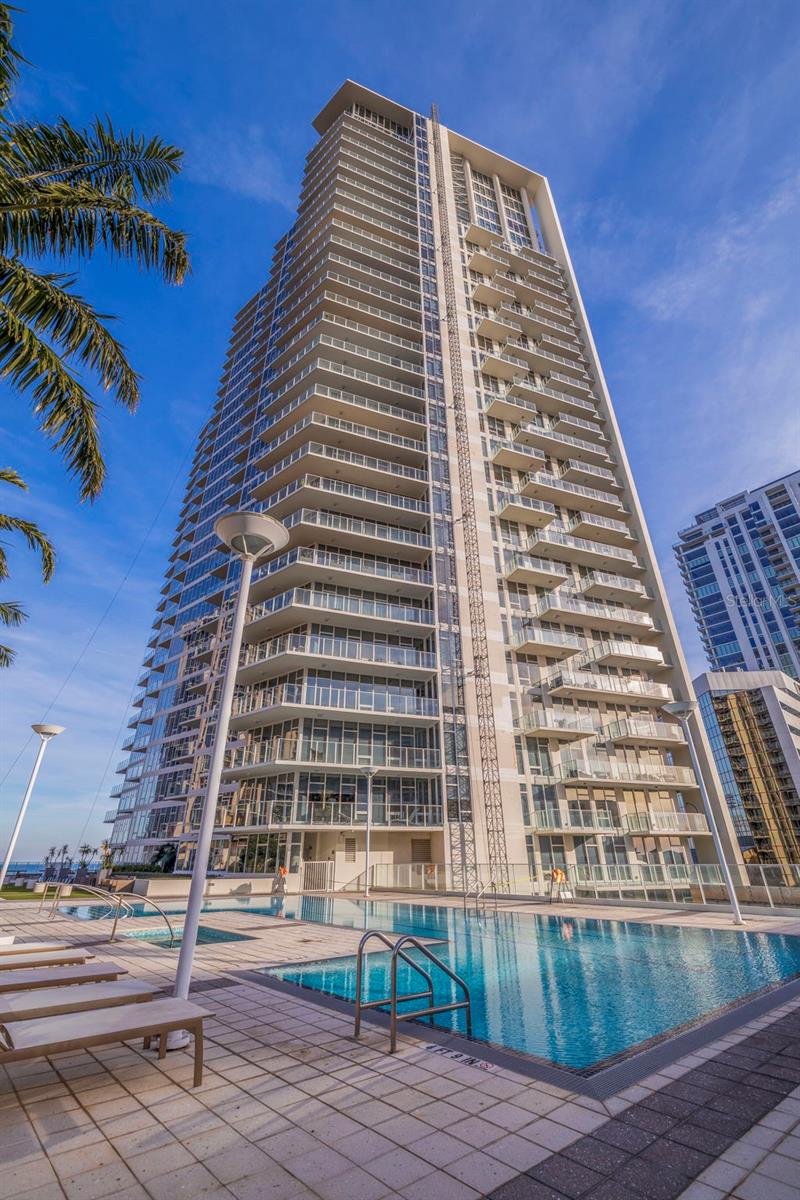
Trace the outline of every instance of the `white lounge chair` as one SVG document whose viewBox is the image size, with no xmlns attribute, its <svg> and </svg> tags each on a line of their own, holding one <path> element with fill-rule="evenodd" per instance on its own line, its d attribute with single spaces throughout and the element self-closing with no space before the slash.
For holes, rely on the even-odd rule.
<svg viewBox="0 0 800 1200">
<path fill-rule="evenodd" d="M 94 957 L 93 953 L 82 948 L 67 948 L 58 950 L 26 954 L 12 954 L 0 955 L 0 971 L 11 970 L 21 967 L 36 967 L 61 966 L 73 963 L 81 963 Z"/>
<path fill-rule="evenodd" d="M 128 973 L 127 969 L 114 963 L 98 961 L 90 963 L 78 963 L 71 965 L 50 967 L 46 970 L 35 967 L 0 972 L 0 994 L 10 991 L 35 989 L 111 980 Z"/>
<path fill-rule="evenodd" d="M 0 956 L 50 952 L 66 949 L 65 943 L 60 942 L 25 942 L 10 940 L 12 941 L 0 943 Z"/>
<path fill-rule="evenodd" d="M 176 1030 L 187 1030 L 194 1038 L 194 1087 L 202 1083 L 203 1061 L 203 1020 L 214 1013 L 191 1002 L 170 998 L 112 1008 L 11 1022 L 0 1025 L 0 1064 L 40 1057 L 142 1037 L 147 1049 L 153 1037 L 159 1037 L 159 1058 L 165 1057 L 167 1033 Z"/>
<path fill-rule="evenodd" d="M 153 1000 L 159 989 L 138 980 L 120 980 L 116 981 L 92 983 L 0 993 L 0 1023 L 43 1017 L 136 1003 Z"/>
</svg>

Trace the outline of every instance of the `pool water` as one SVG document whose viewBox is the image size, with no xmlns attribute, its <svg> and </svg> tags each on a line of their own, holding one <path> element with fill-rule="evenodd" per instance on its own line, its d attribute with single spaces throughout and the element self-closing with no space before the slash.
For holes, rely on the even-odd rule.
<svg viewBox="0 0 800 1200">
<path fill-rule="evenodd" d="M 432 949 L 470 986 L 474 1037 L 578 1070 L 586 1070 L 664 1034 L 701 1019 L 764 988 L 800 975 L 800 937 L 556 916 L 543 912 L 471 911 L 413 902 L 359 901 L 335 897 L 308 896 L 250 900 L 212 899 L 203 906 L 206 913 L 235 910 L 361 929 L 373 928 L 443 940 Z M 352 1001 L 354 997 L 355 958 L 347 957 L 263 970 L 279 979 Z M 388 953 L 370 953 L 366 960 L 366 999 L 388 996 Z M 464 1012 L 438 1014 L 434 1023 L 440 1028 L 464 1031 Z M 436 979 L 436 1002 L 455 996 L 454 986 L 444 977 Z M 417 990 L 411 970 L 399 965 L 400 990 Z M 108 909 L 76 905 L 72 915 L 101 918 Z M 177 903 L 166 911 L 183 914 L 186 905 Z"/>
<path fill-rule="evenodd" d="M 181 946 L 183 929 L 176 929 L 171 947 L 170 946 L 170 933 L 165 929 L 153 929 L 137 930 L 123 930 L 123 936 L 165 947 L 176 949 Z M 254 940 L 249 935 L 208 927 L 200 925 L 197 931 L 197 944 L 201 945 Z"/>
</svg>

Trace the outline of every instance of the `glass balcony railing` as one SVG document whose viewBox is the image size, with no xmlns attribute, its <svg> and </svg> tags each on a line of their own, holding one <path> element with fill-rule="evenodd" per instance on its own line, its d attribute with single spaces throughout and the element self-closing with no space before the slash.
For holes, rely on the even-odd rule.
<svg viewBox="0 0 800 1200">
<path fill-rule="evenodd" d="M 667 810 L 649 810 L 645 812 L 626 813 L 623 819 L 626 833 L 638 834 L 661 833 L 666 834 L 709 834 L 710 830 L 704 814 Z"/>
<path fill-rule="evenodd" d="M 247 621 L 252 623 L 294 605 L 319 609 L 330 612 L 397 621 L 411 622 L 416 624 L 433 625 L 434 615 L 432 610 L 411 605 L 308 588 L 294 588 L 248 608 Z"/>
<path fill-rule="evenodd" d="M 351 801 L 343 800 L 314 800 L 299 798 L 293 801 L 263 801 L 250 804 L 240 803 L 233 807 L 218 809 L 215 829 L 230 830 L 240 828 L 271 828 L 286 826 L 341 826 L 351 829 L 366 825 L 367 815 L 366 800 Z M 443 822 L 443 811 L 441 805 L 392 803 L 376 797 L 371 805 L 370 822 L 375 827 L 423 827 L 440 826 Z"/>
<path fill-rule="evenodd" d="M 592 717 L 578 713 L 566 712 L 556 709 L 550 709 L 534 706 L 531 710 L 524 712 L 518 722 L 519 728 L 524 732 L 531 732 L 543 730 L 549 730 L 557 732 L 593 735 L 598 732 L 598 727 Z"/>
<path fill-rule="evenodd" d="M 555 768 L 555 777 L 562 782 L 585 780 L 592 782 L 616 784 L 637 784 L 653 786 L 697 788 L 697 783 L 691 768 L 660 763 L 634 762 L 595 759 L 562 761 Z"/>
<path fill-rule="evenodd" d="M 424 515 L 429 514 L 429 506 L 427 502 L 373 488 L 366 487 L 323 476 L 307 474 L 303 476 L 268 496 L 256 507 L 257 511 L 266 512 L 307 487 L 321 492 L 385 506 L 409 513 Z"/>
<path fill-rule="evenodd" d="M 374 665 L 381 665 L 413 670 L 436 671 L 436 656 L 434 652 L 421 651 L 404 646 L 337 637 L 308 634 L 288 634 L 280 637 L 245 646 L 239 664 L 244 667 L 264 663 L 286 654 L 309 655 Z"/>
<path fill-rule="evenodd" d="M 581 832 L 599 830 L 622 833 L 621 821 L 608 812 L 599 810 L 595 812 L 584 810 L 575 810 L 545 809 L 535 811 L 532 815 L 532 823 L 534 828 L 541 831 L 556 830 L 570 831 L 575 830 Z"/>
<path fill-rule="evenodd" d="M 301 509 L 283 518 L 283 523 L 289 530 L 300 524 L 315 525 L 322 529 L 351 533 L 360 536 L 382 540 L 413 548 L 429 549 L 432 541 L 427 534 L 379 522 L 348 517 L 325 511 L 313 509 Z"/>
<path fill-rule="evenodd" d="M 562 670 L 547 676 L 543 683 L 550 690 L 594 690 L 601 694 L 615 693 L 621 696 L 651 700 L 665 703 L 672 699 L 672 691 L 667 685 L 628 677 Z"/>
<path fill-rule="evenodd" d="M 432 771 L 441 768 L 441 758 L 439 749 L 425 747 L 392 745 L 379 741 L 362 741 L 356 742 L 333 739 L 303 737 L 299 738 L 281 737 L 253 743 L 229 752 L 226 761 L 226 769 L 232 770 L 258 766 L 294 764 L 300 765 L 349 767 L 357 769 L 372 766 L 382 769 Z"/>
<path fill-rule="evenodd" d="M 436 718 L 439 712 L 438 699 L 404 694 L 356 686 L 317 685 L 288 683 L 271 688 L 251 688 L 235 697 L 233 708 L 233 717 L 284 705 L 294 705 L 352 711 L 369 714 L 389 714 L 398 716 Z"/>
<path fill-rule="evenodd" d="M 433 578 L 430 571 L 410 567 L 381 559 L 307 547 L 299 547 L 272 560 L 263 567 L 254 572 L 254 580 L 270 577 L 297 563 L 376 577 L 394 582 L 400 582 L 423 586 L 432 586 Z"/>
</svg>

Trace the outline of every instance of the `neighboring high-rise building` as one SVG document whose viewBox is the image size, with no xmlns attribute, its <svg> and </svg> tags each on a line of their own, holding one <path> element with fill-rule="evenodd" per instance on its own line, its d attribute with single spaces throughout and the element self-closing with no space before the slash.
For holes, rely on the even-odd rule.
<svg viewBox="0 0 800 1200">
<path fill-rule="evenodd" d="M 738 494 L 697 515 L 693 525 L 681 531 L 675 551 L 709 663 L 713 671 L 778 670 L 800 679 L 800 470 L 759 488 Z"/>
<path fill-rule="evenodd" d="M 778 671 L 746 672 L 709 672 L 695 679 L 695 687 L 726 798 L 744 856 L 765 863 L 800 864 L 800 684 Z"/>
<path fill-rule="evenodd" d="M 211 865 L 217 871 L 272 872 L 283 863 L 310 887 L 355 880 L 364 868 L 369 766 L 377 769 L 372 786 L 372 849 L 378 882 L 451 880 L 456 886 L 523 875 L 544 884 L 554 866 L 566 865 L 574 878 L 624 883 L 634 863 L 667 868 L 714 855 L 681 727 L 661 714 L 664 702 L 693 693 L 546 178 L 394 102 L 347 81 L 317 117 L 295 224 L 277 244 L 268 281 L 237 317 L 217 403 L 199 441 L 136 702 L 111 835 L 125 860 L 146 861 L 162 846 L 176 846 L 178 870 L 192 864 L 236 567 L 212 534 L 215 516 L 234 507 L 255 506 L 286 523 L 290 548 L 255 572 Z M 696 722 L 699 751 L 730 856 L 738 849 L 700 721 Z"/>
</svg>

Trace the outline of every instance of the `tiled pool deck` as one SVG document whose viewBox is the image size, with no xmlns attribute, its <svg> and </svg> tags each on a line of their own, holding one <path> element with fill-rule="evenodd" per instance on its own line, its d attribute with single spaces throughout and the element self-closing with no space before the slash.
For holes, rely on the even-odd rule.
<svg viewBox="0 0 800 1200">
<path fill-rule="evenodd" d="M 681 1195 L 688 1200 L 796 1200 L 800 1194 L 800 998 L 787 1002 L 602 1101 L 498 1065 L 483 1070 L 428 1049 L 418 1037 L 402 1036 L 398 1055 L 388 1056 L 384 1030 L 368 1025 L 360 1042 L 352 1039 L 352 1017 L 316 1003 L 308 992 L 281 992 L 237 977 L 237 971 L 354 952 L 358 932 L 236 912 L 204 915 L 204 924 L 251 935 L 253 941 L 209 944 L 197 948 L 195 979 L 215 1017 L 207 1026 L 207 1070 L 202 1088 L 191 1089 L 191 1055 L 174 1052 L 161 1062 L 137 1043 L 0 1068 L 0 1200 L 102 1200 L 174 1200 L 179 1197 L 350 1200 L 473 1200 L 484 1195 L 504 1200 L 670 1200 Z M 58 937 L 124 964 L 134 976 L 170 987 L 177 954 L 134 938 L 108 945 L 99 926 L 59 917 L 47 922 L 33 902 L 0 903 L 0 929 L 31 938 Z M 721 917 L 664 910 L 559 905 L 551 911 L 576 915 L 715 926 L 727 924 Z M 749 928 L 800 934 L 800 918 L 751 918 Z"/>
</svg>

